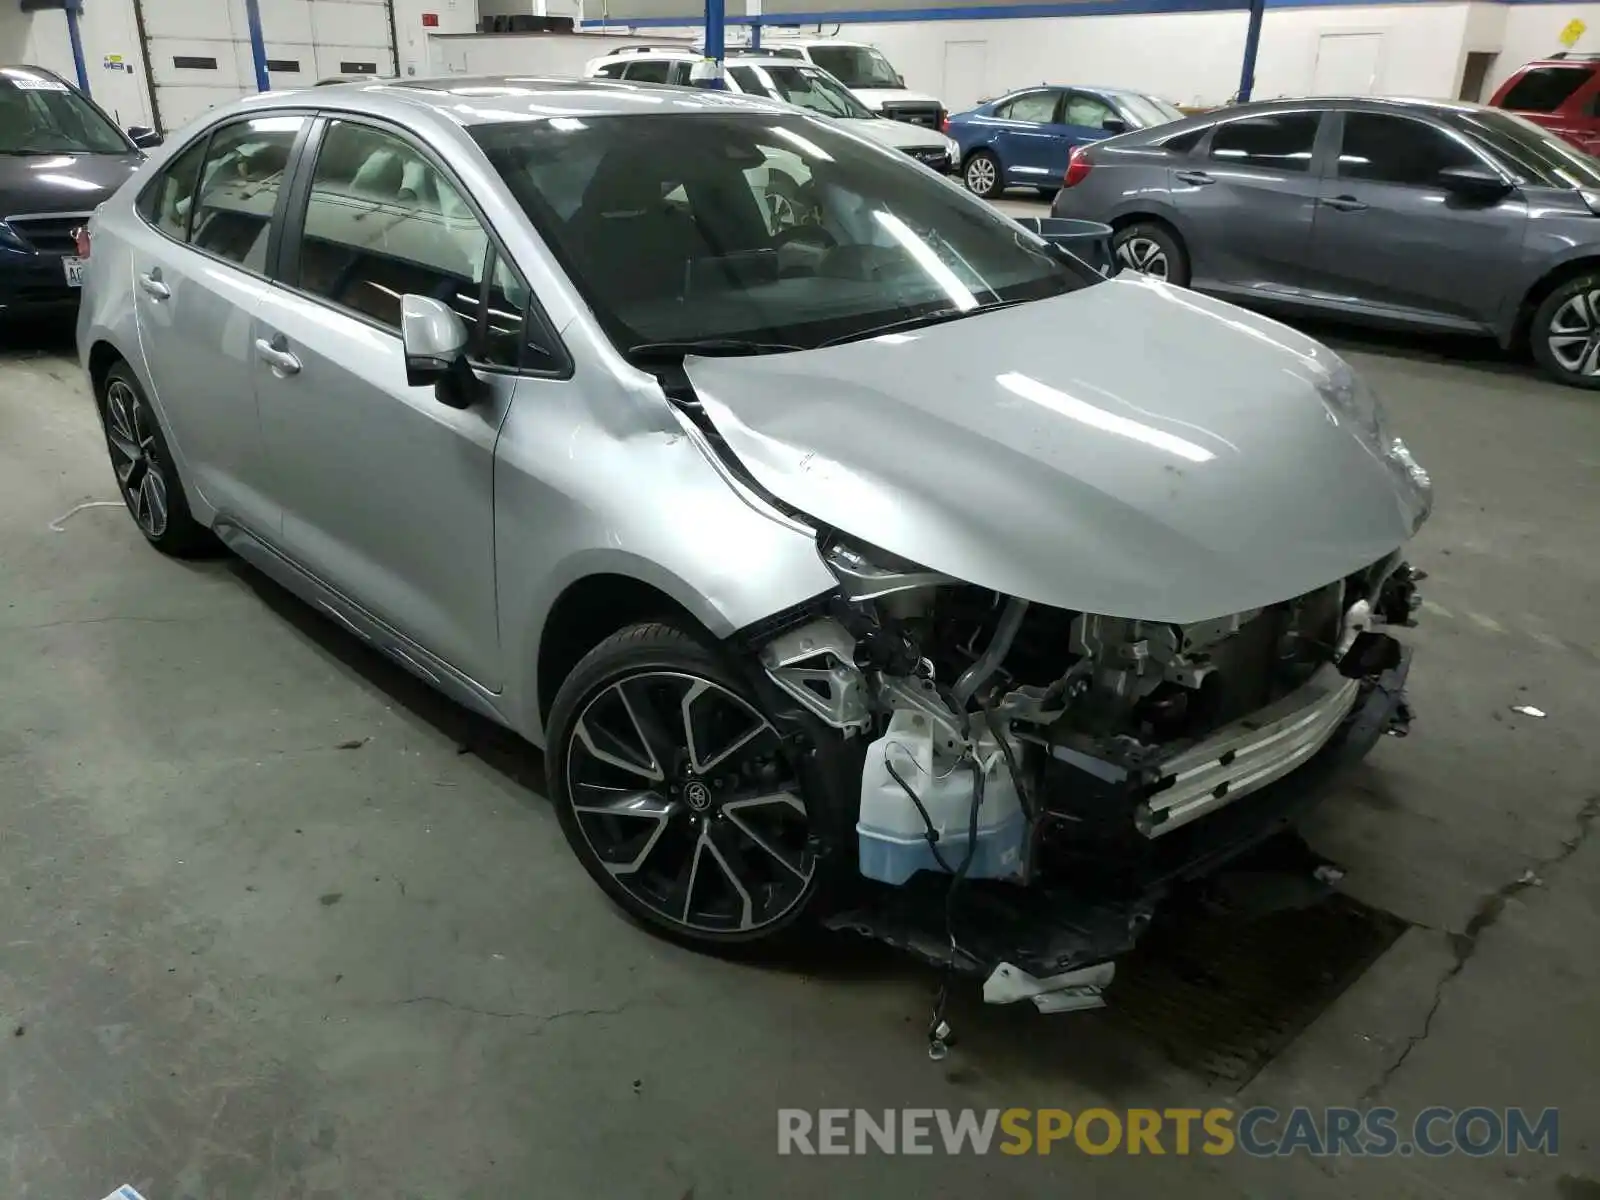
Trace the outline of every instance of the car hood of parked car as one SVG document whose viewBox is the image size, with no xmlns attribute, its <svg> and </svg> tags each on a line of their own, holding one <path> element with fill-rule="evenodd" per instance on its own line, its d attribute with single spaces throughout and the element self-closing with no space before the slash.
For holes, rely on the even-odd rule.
<svg viewBox="0 0 1600 1200">
<path fill-rule="evenodd" d="M 126 154 L 32 153 L 21 155 L 0 155 L 0 216 L 62 212 L 90 212 L 111 196 L 143 164 L 143 156 L 132 150 Z"/>
<path fill-rule="evenodd" d="M 876 111 L 881 110 L 885 104 L 912 104 L 939 105 L 939 100 L 934 96 L 901 88 L 851 88 L 850 91 L 863 103 Z"/>
<path fill-rule="evenodd" d="M 842 123 L 847 130 L 858 133 L 892 149 L 909 150 L 926 148 L 944 150 L 947 145 L 947 138 L 937 131 L 927 127 L 879 117 L 871 119 L 847 119 Z"/>
<path fill-rule="evenodd" d="M 1407 451 L 1394 451 L 1375 398 L 1335 353 L 1273 321 L 1182 289 L 1126 275 L 1059 297 L 823 349 L 753 357 L 687 359 L 684 366 L 708 416 L 730 449 L 764 489 L 822 524 L 896 556 L 977 585 L 1059 608 L 1188 624 L 1299 596 L 1371 564 L 1406 541 L 1427 514 L 1432 492 Z"/>
</svg>

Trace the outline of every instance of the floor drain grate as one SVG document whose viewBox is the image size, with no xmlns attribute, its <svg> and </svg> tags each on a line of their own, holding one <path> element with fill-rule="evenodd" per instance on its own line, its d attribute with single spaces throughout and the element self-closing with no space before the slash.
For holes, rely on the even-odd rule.
<svg viewBox="0 0 1600 1200">
<path fill-rule="evenodd" d="M 1119 963 L 1116 980 L 1106 994 L 1111 1020 L 1159 1046 L 1172 1063 L 1212 1082 L 1242 1087 L 1298 1036 L 1408 928 L 1403 920 L 1336 893 L 1306 907 L 1253 916 L 1204 908 L 1160 914 L 1137 948 Z"/>
</svg>

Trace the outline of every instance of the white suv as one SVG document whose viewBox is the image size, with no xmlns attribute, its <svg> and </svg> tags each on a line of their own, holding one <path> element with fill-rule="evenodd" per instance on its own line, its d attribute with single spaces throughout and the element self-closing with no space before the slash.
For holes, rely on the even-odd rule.
<svg viewBox="0 0 1600 1200">
<path fill-rule="evenodd" d="M 940 130 L 947 112 L 938 98 L 906 89 L 903 77 L 874 45 L 830 38 L 798 39 L 783 38 L 766 41 L 763 53 L 781 57 L 800 58 L 826 70 L 846 86 L 869 108 L 886 118 Z"/>
<path fill-rule="evenodd" d="M 778 100 L 822 115 L 851 122 L 851 129 L 885 146 L 905 152 L 939 173 L 954 172 L 960 160 L 958 143 L 933 127 L 882 118 L 826 70 L 794 56 L 734 51 L 726 61 L 725 82 L 728 90 Z M 701 56 L 683 47 L 623 47 L 586 64 L 585 76 L 624 79 L 637 82 L 689 85 L 691 69 Z"/>
</svg>

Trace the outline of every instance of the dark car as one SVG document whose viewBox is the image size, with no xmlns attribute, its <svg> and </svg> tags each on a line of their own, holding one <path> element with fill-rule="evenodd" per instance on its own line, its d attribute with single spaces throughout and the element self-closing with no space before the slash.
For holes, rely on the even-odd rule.
<svg viewBox="0 0 1600 1200">
<path fill-rule="evenodd" d="M 83 93 L 50 71 L 30 66 L 0 67 L 0 316 L 27 309 L 76 304 L 83 266 L 76 235 L 94 209 L 136 171 L 144 158 L 138 145 Z M 150 130 L 131 130 L 147 146 L 160 141 Z"/>
<path fill-rule="evenodd" d="M 1496 91 L 1490 102 L 1492 106 L 1514 112 L 1550 130 L 1579 148 L 1593 154 L 1600 146 L 1600 54 L 1560 52 L 1547 59 L 1528 63 L 1504 81 Z"/>
<path fill-rule="evenodd" d="M 1517 115 L 1475 104 L 1413 100 L 1305 99 L 1238 106 L 1075 150 L 1051 214 L 1109 223 L 1121 262 L 1147 273 L 1237 301 L 1377 323 L 1493 336 L 1506 348 L 1526 340 L 1540 365 L 1563 383 L 1600 387 L 1600 162 Z"/>
<path fill-rule="evenodd" d="M 987 198 L 999 195 L 1007 186 L 1030 186 L 1048 194 L 1057 190 L 1072 148 L 1131 130 L 1141 130 L 1182 118 L 1182 112 L 1167 101 L 1139 92 L 1116 88 L 1065 86 L 1042 86 L 1014 92 L 948 118 L 946 131 L 960 146 L 963 178 L 970 190 Z"/>
</svg>

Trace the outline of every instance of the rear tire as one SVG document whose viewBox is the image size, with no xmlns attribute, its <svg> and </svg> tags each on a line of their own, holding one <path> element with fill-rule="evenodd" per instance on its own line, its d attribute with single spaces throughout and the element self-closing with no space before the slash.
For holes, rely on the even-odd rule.
<svg viewBox="0 0 1600 1200">
<path fill-rule="evenodd" d="M 193 519 L 176 465 L 154 411 L 129 365 L 119 360 L 106 373 L 98 386 L 96 397 L 112 465 L 122 498 L 141 533 L 159 551 L 177 557 L 198 557 L 217 553 L 221 547 L 211 531 Z"/>
<path fill-rule="evenodd" d="M 1535 361 L 1548 376 L 1565 385 L 1591 390 L 1600 389 L 1600 276 L 1586 273 L 1558 287 L 1537 307 L 1529 327 L 1529 343 Z"/>
<path fill-rule="evenodd" d="M 1141 221 L 1118 230 L 1113 239 L 1115 257 L 1122 266 L 1179 286 L 1187 286 L 1190 279 L 1190 266 L 1186 251 L 1177 233 L 1167 225 L 1153 221 Z"/>
<path fill-rule="evenodd" d="M 968 157 L 963 167 L 962 178 L 969 191 L 985 199 L 994 199 L 1004 191 L 1002 167 L 997 157 L 989 150 L 978 150 Z"/>
<path fill-rule="evenodd" d="M 576 856 L 597 884 L 630 915 L 666 937 L 704 949 L 770 947 L 815 905 L 824 872 L 798 773 L 780 734 L 748 688 L 717 652 L 678 628 L 653 622 L 626 627 L 590 651 L 561 685 L 552 709 L 547 736 L 547 782 L 563 832 Z"/>
</svg>

